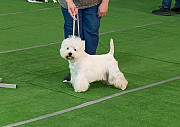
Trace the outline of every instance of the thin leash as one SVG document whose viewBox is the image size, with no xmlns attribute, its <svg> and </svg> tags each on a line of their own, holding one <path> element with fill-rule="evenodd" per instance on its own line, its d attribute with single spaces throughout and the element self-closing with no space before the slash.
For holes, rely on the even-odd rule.
<svg viewBox="0 0 180 127">
<path fill-rule="evenodd" d="M 74 14 L 73 21 L 73 35 L 71 36 L 75 36 L 75 21 L 77 21 L 78 33 L 78 37 L 80 37 L 79 24 L 79 17 L 77 13 L 77 18 Z"/>
</svg>

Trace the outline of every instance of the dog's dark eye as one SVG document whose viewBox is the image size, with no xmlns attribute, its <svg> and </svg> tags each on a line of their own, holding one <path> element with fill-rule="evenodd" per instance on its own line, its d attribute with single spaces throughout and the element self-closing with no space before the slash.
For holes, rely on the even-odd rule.
<svg viewBox="0 0 180 127">
<path fill-rule="evenodd" d="M 67 50 L 69 49 L 68 47 Z"/>
<path fill-rule="evenodd" d="M 76 51 L 76 49 L 73 50 Z"/>
</svg>

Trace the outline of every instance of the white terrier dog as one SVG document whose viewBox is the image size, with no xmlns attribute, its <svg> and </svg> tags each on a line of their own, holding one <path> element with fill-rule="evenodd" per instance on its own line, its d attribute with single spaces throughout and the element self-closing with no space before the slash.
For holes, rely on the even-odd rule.
<svg viewBox="0 0 180 127">
<path fill-rule="evenodd" d="M 54 3 L 57 3 L 57 0 L 53 0 Z M 45 0 L 46 4 L 48 1 L 49 0 Z"/>
<path fill-rule="evenodd" d="M 63 40 L 60 51 L 61 56 L 69 62 L 69 66 L 71 75 L 71 81 L 70 81 L 74 88 L 75 92 L 82 92 L 86 91 L 89 87 L 91 82 L 100 81 L 100 80 L 106 83 L 106 84 L 115 86 L 115 87 L 120 89 L 125 90 L 128 83 L 123 74 L 119 69 L 118 67 L 118 63 L 113 56 L 114 52 L 114 47 L 112 38 L 110 41 L 110 51 L 108 54 L 100 55 L 90 55 L 85 52 L 85 41 L 83 41 L 78 37 L 77 37 L 72 36 L 68 38 L 64 40 Z"/>
</svg>

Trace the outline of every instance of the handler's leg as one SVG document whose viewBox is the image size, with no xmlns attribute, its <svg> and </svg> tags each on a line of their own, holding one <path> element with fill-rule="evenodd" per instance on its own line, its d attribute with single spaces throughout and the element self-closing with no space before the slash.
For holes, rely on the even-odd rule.
<svg viewBox="0 0 180 127">
<path fill-rule="evenodd" d="M 97 13 L 98 13 L 98 9 L 99 5 L 97 5 L 92 7 L 84 9 L 83 10 L 82 16 L 83 25 L 82 23 L 83 31 L 84 39 L 86 43 L 85 47 L 86 47 L 85 51 L 89 54 L 91 55 L 95 55 L 96 54 L 96 50 L 98 45 L 99 37 L 100 20 L 100 18 L 98 18 Z"/>
</svg>

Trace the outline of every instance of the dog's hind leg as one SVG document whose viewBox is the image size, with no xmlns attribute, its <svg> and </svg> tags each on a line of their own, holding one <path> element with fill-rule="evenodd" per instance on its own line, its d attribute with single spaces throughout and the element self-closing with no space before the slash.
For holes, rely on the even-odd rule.
<svg viewBox="0 0 180 127">
<path fill-rule="evenodd" d="M 89 83 L 86 78 L 83 74 L 78 74 L 74 80 L 74 84 L 73 84 L 75 92 L 84 92 L 88 90 L 90 84 Z"/>
<path fill-rule="evenodd" d="M 118 67 L 119 66 L 111 66 L 110 68 L 109 66 L 109 70 L 108 68 L 109 72 L 108 83 L 111 85 L 113 85 L 117 88 L 124 90 L 126 89 L 128 82 L 125 78 L 122 72 L 121 73 Z"/>
</svg>

